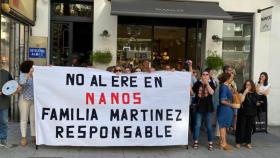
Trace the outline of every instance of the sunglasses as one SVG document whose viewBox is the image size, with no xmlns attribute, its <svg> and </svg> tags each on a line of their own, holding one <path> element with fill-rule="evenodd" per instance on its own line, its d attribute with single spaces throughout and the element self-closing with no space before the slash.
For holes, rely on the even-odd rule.
<svg viewBox="0 0 280 158">
<path fill-rule="evenodd" d="M 122 70 L 115 70 L 115 72 L 122 72 Z"/>
</svg>

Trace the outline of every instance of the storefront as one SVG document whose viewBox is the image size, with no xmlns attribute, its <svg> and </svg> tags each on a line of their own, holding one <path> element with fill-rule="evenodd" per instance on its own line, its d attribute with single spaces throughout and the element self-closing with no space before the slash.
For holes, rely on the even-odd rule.
<svg viewBox="0 0 280 158">
<path fill-rule="evenodd" d="M 269 79 L 272 85 L 280 85 L 278 80 L 279 74 L 277 68 L 280 46 L 276 41 L 280 41 L 280 32 L 275 29 L 280 27 L 279 19 L 280 5 L 278 0 L 265 0 L 251 1 L 237 0 L 233 1 L 223 0 L 168 0 L 166 1 L 160 0 L 79 0 L 79 2 L 90 3 L 93 5 L 92 12 L 92 22 L 93 26 L 92 41 L 92 50 L 108 50 L 112 52 L 113 56 L 112 62 L 108 65 L 96 66 L 102 69 L 112 65 L 132 63 L 138 65 L 140 60 L 149 59 L 154 67 L 160 67 L 167 62 L 174 66 L 179 61 L 183 61 L 187 59 L 193 59 L 196 68 L 206 68 L 205 60 L 210 52 L 215 52 L 224 59 L 224 63 L 235 66 L 239 88 L 245 79 L 249 79 L 258 80 L 260 72 L 264 71 L 277 76 Z M 47 36 L 52 38 L 52 31 L 51 1 L 38 0 L 38 7 L 42 11 L 38 13 L 38 21 L 32 29 L 35 36 Z M 277 108 L 278 101 L 277 96 L 280 92 L 279 86 L 275 86 L 270 95 L 269 120 L 269 124 L 279 124 L 279 108 Z M 261 18 L 261 14 L 257 11 L 271 6 L 273 6 L 273 17 L 271 31 L 265 32 L 260 32 Z M 52 51 L 53 55 L 49 59 L 51 64 L 56 58 L 52 59 L 56 52 Z M 49 48 L 54 49 L 50 40 Z M 78 39 L 78 37 L 74 37 L 73 40 Z M 213 37 L 219 37 L 214 40 Z"/>
<path fill-rule="evenodd" d="M 28 47 L 30 31 L 31 26 L 35 24 L 35 7 L 36 1 L 27 1 L 21 0 L 15 1 L 9 0 L 11 1 L 1 1 L 1 33 L 0 37 L 1 37 L 0 55 L 2 64 L 3 64 L 5 69 L 7 70 L 12 74 L 13 78 L 17 80 L 19 76 L 19 67 L 20 63 L 28 58 L 27 53 L 28 55 Z M 12 104 L 11 109 L 10 115 L 11 113 L 11 119 L 18 120 L 18 108 L 17 104 L 18 100 L 18 96 L 14 96 L 12 99 Z"/>
</svg>

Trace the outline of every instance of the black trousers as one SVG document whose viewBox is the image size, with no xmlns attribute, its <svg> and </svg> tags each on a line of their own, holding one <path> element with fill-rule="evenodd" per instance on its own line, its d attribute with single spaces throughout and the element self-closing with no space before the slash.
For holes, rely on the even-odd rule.
<svg viewBox="0 0 280 158">
<path fill-rule="evenodd" d="M 251 138 L 254 125 L 254 116 L 250 116 L 242 114 L 243 113 L 238 113 L 237 119 L 236 136 L 236 143 L 238 144 L 247 143 L 245 144 L 250 144 L 251 142 Z"/>
</svg>

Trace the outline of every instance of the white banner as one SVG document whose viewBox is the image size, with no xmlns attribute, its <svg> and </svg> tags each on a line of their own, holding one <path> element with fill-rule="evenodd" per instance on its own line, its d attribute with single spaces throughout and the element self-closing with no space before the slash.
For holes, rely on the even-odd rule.
<svg viewBox="0 0 280 158">
<path fill-rule="evenodd" d="M 190 93 L 190 73 L 184 72 L 167 72 L 141 73 L 126 75 L 117 75 L 105 71 L 88 68 L 62 67 L 46 67 L 34 66 L 34 85 L 36 125 L 36 145 L 66 146 L 156 146 L 179 145 L 188 145 L 188 139 L 189 105 Z"/>
<path fill-rule="evenodd" d="M 260 31 L 262 32 L 266 32 L 271 30 L 272 16 L 272 7 L 271 9 L 263 10 L 261 13 L 261 26 Z"/>
</svg>

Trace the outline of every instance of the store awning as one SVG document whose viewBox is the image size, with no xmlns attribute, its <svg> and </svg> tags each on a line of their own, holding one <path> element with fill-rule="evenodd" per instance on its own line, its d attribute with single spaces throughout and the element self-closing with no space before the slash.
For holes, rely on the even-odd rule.
<svg viewBox="0 0 280 158">
<path fill-rule="evenodd" d="M 203 19 L 207 19 L 228 20 L 233 18 L 228 14 L 220 7 L 218 3 L 212 2 L 200 2 L 173 0 L 111 0 L 111 15 L 128 16 L 149 17 L 172 18 L 180 18 Z"/>
</svg>

